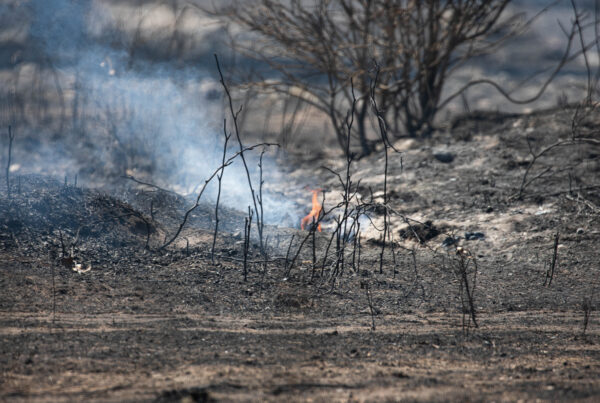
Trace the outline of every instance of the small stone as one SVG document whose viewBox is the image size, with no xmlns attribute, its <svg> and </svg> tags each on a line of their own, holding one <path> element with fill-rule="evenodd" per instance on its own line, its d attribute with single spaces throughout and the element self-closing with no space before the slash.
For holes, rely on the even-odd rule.
<svg viewBox="0 0 600 403">
<path fill-rule="evenodd" d="M 442 242 L 442 246 L 445 247 L 447 247 L 455 245 L 459 242 L 459 238 L 451 237 L 453 236 L 449 236 L 445 238 L 446 239 Z"/>
<path fill-rule="evenodd" d="M 494 211 L 494 210 L 492 206 L 487 206 L 486 211 L 485 209 L 486 213 L 490 213 Z"/>
<path fill-rule="evenodd" d="M 580 235 L 584 234 L 584 232 L 585 232 L 583 228 L 578 228 L 576 231 L 577 234 Z"/>
<path fill-rule="evenodd" d="M 465 238 L 467 241 L 476 240 L 481 240 L 485 238 L 485 234 L 481 232 L 465 232 Z"/>
<path fill-rule="evenodd" d="M 453 154 L 449 152 L 438 152 L 433 154 L 434 158 L 443 163 L 449 163 L 453 162 L 454 158 Z"/>
</svg>

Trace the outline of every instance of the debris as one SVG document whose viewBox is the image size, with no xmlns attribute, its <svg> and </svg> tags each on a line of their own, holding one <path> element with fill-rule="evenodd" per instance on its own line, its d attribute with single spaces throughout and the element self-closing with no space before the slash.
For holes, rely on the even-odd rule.
<svg viewBox="0 0 600 403">
<path fill-rule="evenodd" d="M 207 389 L 202 387 L 190 387 L 192 388 L 176 389 L 163 391 L 161 395 L 155 399 L 155 402 L 171 402 L 175 401 L 186 402 L 210 402 L 215 401 L 210 395 Z"/>
<path fill-rule="evenodd" d="M 457 245 L 460 240 L 460 237 L 459 237 L 447 236 L 442 243 L 442 246 L 447 248 L 448 247 L 455 245 Z"/>
<path fill-rule="evenodd" d="M 474 240 L 481 240 L 485 239 L 485 234 L 481 232 L 465 232 L 465 240 L 469 241 Z"/>
<path fill-rule="evenodd" d="M 433 154 L 434 158 L 443 163 L 449 163 L 453 162 L 454 158 L 455 158 L 453 154 L 449 152 L 438 152 Z"/>
<path fill-rule="evenodd" d="M 68 257 L 64 257 L 60 259 L 60 264 L 67 268 L 73 268 L 74 262 L 73 257 L 69 256 Z"/>
<path fill-rule="evenodd" d="M 83 265 L 80 263 L 75 263 L 73 266 L 72 270 L 80 274 L 89 272 L 90 270 L 91 272 L 91 265 L 86 265 L 88 266 L 84 269 L 83 270 Z"/>
<path fill-rule="evenodd" d="M 400 237 L 404 239 L 412 239 L 416 240 L 420 243 L 424 243 L 429 240 L 434 238 L 446 230 L 445 226 L 436 226 L 430 219 L 424 223 L 413 224 L 406 228 L 399 231 Z"/>
</svg>

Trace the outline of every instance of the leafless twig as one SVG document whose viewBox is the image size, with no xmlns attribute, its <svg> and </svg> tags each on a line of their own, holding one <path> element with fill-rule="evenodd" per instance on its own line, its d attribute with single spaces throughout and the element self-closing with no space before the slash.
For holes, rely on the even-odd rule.
<svg viewBox="0 0 600 403">
<path fill-rule="evenodd" d="M 243 269 L 244 282 L 248 281 L 247 280 L 247 272 L 248 274 L 247 265 L 248 261 L 247 261 L 250 244 L 251 235 L 252 221 L 253 213 L 250 207 L 248 207 L 248 215 L 245 219 L 244 232 L 244 245 L 243 256 L 244 260 Z"/>
<path fill-rule="evenodd" d="M 127 179 L 142 185 L 150 187 L 169 194 L 177 196 L 179 195 L 176 192 L 166 189 L 154 184 L 140 180 L 131 175 L 122 175 L 121 177 L 125 179 Z"/>
<path fill-rule="evenodd" d="M 8 148 L 8 157 L 6 169 L 6 181 L 7 193 L 9 200 L 11 196 L 10 181 L 10 171 L 12 152 L 12 146 L 14 138 L 14 133 L 12 132 L 12 128 L 9 124 L 8 129 L 8 137 L 9 141 Z"/>
<path fill-rule="evenodd" d="M 553 280 L 555 269 L 555 268 L 557 261 L 557 253 L 559 241 L 559 232 L 557 231 L 554 238 L 553 254 L 550 266 L 546 274 L 544 285 L 550 287 L 551 284 Z"/>
<path fill-rule="evenodd" d="M 368 282 L 364 282 L 364 287 L 366 291 L 366 294 L 369 307 L 372 321 L 371 329 L 374 331 L 376 330 L 375 320 L 374 319 L 375 315 L 370 291 L 370 287 Z"/>
<path fill-rule="evenodd" d="M 222 180 L 224 172 L 225 167 L 225 163 L 227 151 L 227 146 L 231 135 L 227 133 L 226 124 L 226 120 L 225 118 L 223 124 L 224 140 L 222 157 L 221 166 L 221 171 L 217 174 L 218 186 L 217 196 L 215 204 L 215 225 L 212 245 L 211 250 L 211 261 L 214 265 L 214 255 L 219 223 L 219 206 L 221 194 L 222 186 Z"/>
<path fill-rule="evenodd" d="M 261 253 L 264 252 L 263 237 L 263 217 L 258 207 L 258 202 L 260 198 L 260 195 L 256 196 L 247 162 L 244 153 L 249 150 L 244 147 L 241 138 L 238 122 L 238 118 L 241 108 L 235 113 L 233 106 L 233 101 L 228 87 L 224 79 L 217 54 L 214 54 L 215 59 L 220 78 L 220 81 L 226 94 L 228 101 L 230 113 L 231 113 L 237 141 L 239 146 L 239 154 L 243 163 L 249 187 L 256 216 L 256 222 Z M 270 144 L 273 145 L 279 145 L 275 144 Z"/>
<path fill-rule="evenodd" d="M 582 335 L 585 335 L 586 331 L 588 327 L 590 315 L 592 310 L 592 305 L 591 298 L 584 297 L 583 302 L 582 301 L 583 318 Z"/>
</svg>

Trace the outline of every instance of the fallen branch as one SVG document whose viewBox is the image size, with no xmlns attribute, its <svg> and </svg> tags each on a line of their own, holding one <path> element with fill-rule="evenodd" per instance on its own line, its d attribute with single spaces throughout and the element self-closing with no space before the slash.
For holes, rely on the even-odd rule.
<svg viewBox="0 0 600 403">
<path fill-rule="evenodd" d="M 136 178 L 131 175 L 122 175 L 121 177 L 125 179 L 127 179 L 142 185 L 157 189 L 157 190 L 177 196 L 179 195 L 176 192 L 166 189 L 163 188 L 154 184 L 142 181 Z"/>
</svg>

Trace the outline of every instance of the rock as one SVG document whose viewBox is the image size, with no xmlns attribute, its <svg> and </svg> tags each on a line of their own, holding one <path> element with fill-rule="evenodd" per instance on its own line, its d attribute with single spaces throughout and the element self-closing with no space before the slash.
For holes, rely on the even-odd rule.
<svg viewBox="0 0 600 403">
<path fill-rule="evenodd" d="M 467 241 L 476 240 L 480 240 L 485 239 L 485 234 L 481 232 L 465 232 L 465 238 Z"/>
<path fill-rule="evenodd" d="M 585 232 L 583 228 L 578 228 L 576 231 L 577 234 L 580 235 L 584 234 L 584 232 Z"/>
<path fill-rule="evenodd" d="M 447 236 L 442 243 L 443 248 L 444 247 L 449 247 L 458 244 L 459 240 L 460 242 L 460 237 L 457 237 Z"/>
<path fill-rule="evenodd" d="M 455 158 L 453 154 L 449 152 L 437 152 L 433 154 L 434 158 L 443 163 L 449 163 L 453 162 L 454 158 Z"/>
<path fill-rule="evenodd" d="M 443 225 L 436 226 L 431 220 L 428 220 L 424 223 L 417 223 L 410 226 L 399 231 L 399 234 L 402 239 L 411 239 L 416 240 L 423 244 L 439 235 L 440 234 L 446 231 L 447 227 Z"/>
</svg>

